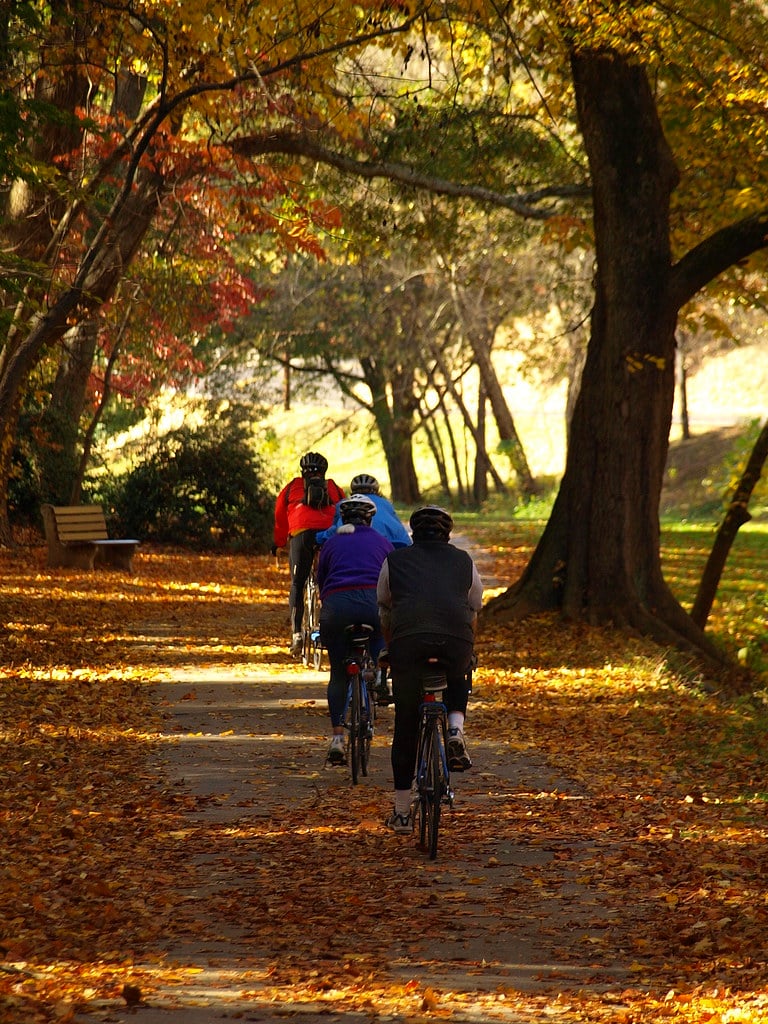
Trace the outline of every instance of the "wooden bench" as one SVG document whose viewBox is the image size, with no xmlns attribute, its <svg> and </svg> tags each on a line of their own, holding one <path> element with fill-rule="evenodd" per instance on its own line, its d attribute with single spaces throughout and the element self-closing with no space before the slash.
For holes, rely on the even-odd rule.
<svg viewBox="0 0 768 1024">
<path fill-rule="evenodd" d="M 44 504 L 41 509 L 48 550 L 48 566 L 92 569 L 99 564 L 132 572 L 132 558 L 140 541 L 135 539 L 112 539 L 108 537 L 106 522 L 102 508 L 98 505 L 60 506 Z"/>
</svg>

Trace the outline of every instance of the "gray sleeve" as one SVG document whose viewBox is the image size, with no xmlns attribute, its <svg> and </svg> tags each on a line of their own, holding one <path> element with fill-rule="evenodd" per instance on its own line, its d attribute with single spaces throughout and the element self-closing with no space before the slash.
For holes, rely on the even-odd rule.
<svg viewBox="0 0 768 1024">
<path fill-rule="evenodd" d="M 483 584 L 476 567 L 473 562 L 472 577 L 472 582 L 468 594 L 468 600 L 470 608 L 477 614 L 482 608 Z"/>
<path fill-rule="evenodd" d="M 391 594 L 389 580 L 388 562 L 385 558 L 381 568 L 377 584 L 377 600 L 382 628 L 388 630 L 391 614 Z"/>
</svg>

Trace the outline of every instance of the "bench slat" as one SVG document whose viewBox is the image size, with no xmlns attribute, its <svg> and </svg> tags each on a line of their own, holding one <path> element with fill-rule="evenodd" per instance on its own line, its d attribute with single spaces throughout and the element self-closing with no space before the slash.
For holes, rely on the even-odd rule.
<svg viewBox="0 0 768 1024">
<path fill-rule="evenodd" d="M 54 506 L 53 510 L 59 539 L 64 542 L 79 542 L 93 540 L 106 540 L 108 536 L 105 518 L 100 506 L 90 505 L 88 506 L 72 506 L 58 507 Z"/>
</svg>

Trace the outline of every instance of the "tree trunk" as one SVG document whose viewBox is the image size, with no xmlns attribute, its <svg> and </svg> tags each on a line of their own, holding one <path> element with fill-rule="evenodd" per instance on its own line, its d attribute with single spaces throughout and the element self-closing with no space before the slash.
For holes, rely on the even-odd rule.
<svg viewBox="0 0 768 1024">
<path fill-rule="evenodd" d="M 691 618 L 703 630 L 710 612 L 730 548 L 740 527 L 752 518 L 747 508 L 753 491 L 759 479 L 768 454 L 768 421 L 765 422 L 753 448 L 749 459 L 718 532 L 703 573 L 691 612 Z"/>
<path fill-rule="evenodd" d="M 681 438 L 684 440 L 691 440 L 691 435 L 688 405 L 687 374 L 684 351 L 680 350 L 678 361 L 679 375 L 679 385 L 678 390 L 680 407 L 681 423 Z"/>
<path fill-rule="evenodd" d="M 78 448 L 80 421 L 86 401 L 87 387 L 95 356 L 99 323 L 94 319 L 84 321 L 66 332 L 62 342 L 62 354 L 48 405 L 40 417 L 40 434 L 38 442 L 41 465 L 44 501 L 57 505 L 69 503 L 78 465 Z"/>
<path fill-rule="evenodd" d="M 473 498 L 475 505 L 479 507 L 488 497 L 488 474 L 492 467 L 487 451 L 485 438 L 487 414 L 486 409 L 487 402 L 484 386 L 482 380 L 478 384 L 478 401 L 476 452 L 473 480 Z"/>
<path fill-rule="evenodd" d="M 481 377 L 479 389 L 482 396 L 483 416 L 483 426 L 481 431 L 478 421 L 477 427 L 473 422 L 469 411 L 464 400 L 452 378 L 450 371 L 437 345 L 432 344 L 429 349 L 445 381 L 448 390 L 462 415 L 463 422 L 471 434 L 475 445 L 476 466 L 482 461 L 486 473 L 490 473 L 498 493 L 506 493 L 507 489 L 499 474 L 496 470 L 487 452 L 485 445 L 485 404 L 484 383 Z M 450 422 L 446 415 L 446 423 Z M 487 496 L 487 482 L 485 489 Z"/>
<path fill-rule="evenodd" d="M 499 435 L 500 443 L 499 448 L 507 455 L 516 474 L 520 493 L 527 497 L 534 497 L 540 490 L 532 474 L 510 410 L 491 359 L 490 339 L 479 339 L 474 331 L 469 331 L 469 338 L 473 352 L 488 398 Z"/>
<path fill-rule="evenodd" d="M 659 508 L 675 387 L 675 332 L 677 307 L 670 297 L 669 203 L 678 175 L 664 137 L 644 70 L 616 55 L 586 51 L 571 57 L 578 111 L 592 176 L 597 267 L 590 339 L 581 387 L 574 409 L 565 472 L 549 522 L 520 582 L 489 605 L 486 614 L 504 618 L 558 606 L 567 618 L 632 627 L 664 643 L 692 649 L 721 668 L 724 660 L 671 594 L 661 572 Z"/>
<path fill-rule="evenodd" d="M 360 362 L 364 378 L 371 394 L 371 408 L 384 451 L 387 464 L 392 500 L 412 505 L 419 500 L 419 486 L 414 462 L 412 443 L 414 410 L 416 404 L 412 390 L 412 377 L 406 369 L 391 375 L 388 389 L 384 371 L 374 358 L 364 357 Z M 358 401 L 360 401 L 337 374 L 337 380 L 345 391 Z M 388 402 L 388 390 L 392 398 Z"/>
<path fill-rule="evenodd" d="M 159 172 L 146 172 L 138 188 L 128 190 L 119 198 L 103 223 L 81 264 L 74 282 L 64 290 L 49 309 L 41 310 L 31 321 L 31 327 L 4 364 L 0 376 L 0 451 L 5 451 L 6 438 L 14 437 L 19 393 L 46 348 L 62 339 L 69 328 L 70 319 L 96 309 L 111 298 L 118 283 L 131 262 L 155 215 L 164 195 L 164 182 Z M 0 540 L 10 533 L 6 508 L 0 502 Z M 0 476 L 0 495 L 8 493 L 8 475 Z M 7 474 L 7 467 L 0 464 L 0 471 Z"/>
</svg>

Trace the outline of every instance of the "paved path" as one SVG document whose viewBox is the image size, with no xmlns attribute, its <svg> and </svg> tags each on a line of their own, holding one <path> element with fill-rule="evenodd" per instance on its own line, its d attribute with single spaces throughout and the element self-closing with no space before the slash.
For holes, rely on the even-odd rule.
<svg viewBox="0 0 768 1024">
<path fill-rule="evenodd" d="M 456 778 L 456 811 L 446 819 L 445 855 L 430 863 L 412 838 L 390 836 L 382 826 L 392 785 L 388 751 L 392 711 L 381 714 L 370 774 L 353 792 L 346 770 L 323 767 L 326 738 L 325 674 L 288 667 L 282 674 L 258 669 L 181 669 L 157 688 L 157 698 L 167 709 L 166 735 L 157 769 L 161 782 L 187 797 L 191 860 L 199 869 L 193 886 L 178 897 L 190 921 L 189 938 L 166 948 L 167 963 L 196 967 L 199 973 L 152 996 L 151 1006 L 98 1008 L 78 1021 L 117 1024 L 200 1024 L 232 1018 L 250 1021 L 285 1020 L 287 1016 L 348 1022 L 372 1019 L 377 1014 L 340 1012 L 314 999 L 264 997 L 270 965 L 297 952 L 281 945 L 280 918 L 304 914 L 311 923 L 297 941 L 295 928 L 285 942 L 302 944 L 307 972 L 330 957 L 355 956 L 373 941 L 386 946 L 381 978 L 404 985 L 413 979 L 436 990 L 462 994 L 462 1012 L 454 1011 L 451 1020 L 518 1020 L 499 997 L 491 1014 L 480 996 L 505 989 L 552 993 L 563 987 L 612 986 L 621 973 L 610 963 L 579 953 L 592 920 L 607 913 L 574 877 L 566 877 L 558 892 L 536 891 L 536 867 L 548 865 L 558 852 L 557 838 L 539 845 L 523 844 L 494 830 L 494 808 L 537 792 L 570 791 L 567 781 L 554 777 L 540 758 L 514 750 L 513 745 L 470 742 L 476 769 Z M 379 925 L 377 931 L 327 933 L 313 903 L 326 897 L 321 866 L 323 844 L 310 845 L 305 833 L 347 814 L 352 857 L 362 842 L 372 858 L 384 850 L 371 897 L 373 908 L 401 900 L 404 928 Z M 282 871 L 306 871 L 308 886 L 286 892 Z M 471 827 L 475 829 L 473 843 L 461 843 Z M 268 871 L 263 863 L 281 852 Z M 263 914 L 268 915 L 268 927 L 259 926 Z"/>
</svg>

